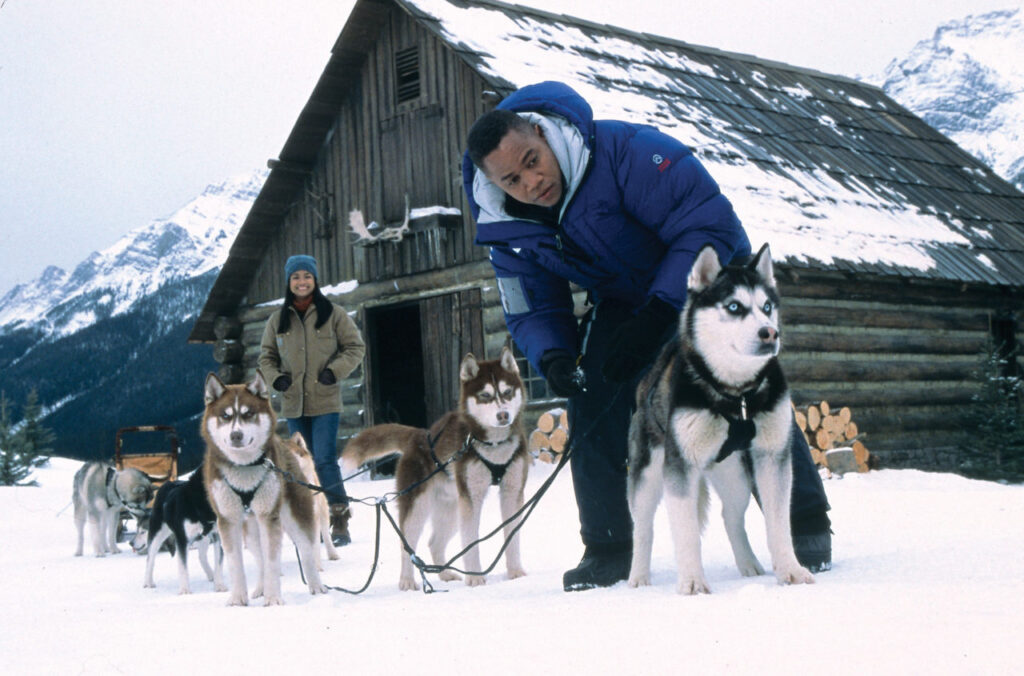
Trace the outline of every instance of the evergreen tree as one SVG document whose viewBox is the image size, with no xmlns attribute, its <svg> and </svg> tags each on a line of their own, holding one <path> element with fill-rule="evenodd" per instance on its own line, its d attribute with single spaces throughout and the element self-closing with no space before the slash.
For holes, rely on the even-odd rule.
<svg viewBox="0 0 1024 676">
<path fill-rule="evenodd" d="M 27 395 L 21 426 L 17 433 L 21 443 L 24 462 L 34 467 L 44 467 L 48 464 L 49 458 L 53 453 L 52 445 L 56 438 L 52 430 L 41 425 L 42 406 L 39 402 L 37 390 L 33 388 Z"/>
<path fill-rule="evenodd" d="M 1017 481 L 1024 481 L 1024 381 L 1016 360 L 1017 349 L 1010 350 L 991 342 L 983 355 L 979 389 L 972 398 L 964 426 L 966 432 L 960 446 L 960 470 L 964 475 L 978 478 Z"/>
<path fill-rule="evenodd" d="M 39 424 L 41 409 L 34 389 L 28 397 L 25 409 L 25 418 L 20 429 L 16 430 L 11 423 L 6 394 L 0 392 L 0 485 L 8 485 L 30 486 L 38 485 L 35 480 L 29 480 L 32 470 L 47 464 L 50 451 L 49 445 L 54 439 L 53 433 Z"/>
</svg>

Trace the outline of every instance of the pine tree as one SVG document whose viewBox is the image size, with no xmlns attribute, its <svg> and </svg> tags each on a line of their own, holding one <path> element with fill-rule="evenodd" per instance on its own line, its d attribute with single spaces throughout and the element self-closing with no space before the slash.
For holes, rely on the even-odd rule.
<svg viewBox="0 0 1024 676">
<path fill-rule="evenodd" d="M 22 458 L 24 463 L 34 468 L 47 466 L 53 451 L 52 445 L 56 438 L 53 431 L 41 425 L 42 411 L 42 405 L 38 402 L 38 392 L 33 388 L 27 395 L 21 426 L 18 432 L 18 436 L 21 442 Z"/>
<path fill-rule="evenodd" d="M 49 446 L 55 438 L 53 433 L 39 424 L 41 410 L 36 393 L 33 389 L 28 396 L 25 408 L 25 417 L 19 430 L 15 430 L 11 422 L 7 399 L 5 393 L 0 393 L 0 485 L 33 486 L 39 484 L 34 480 L 29 480 L 32 470 L 47 465 L 49 453 L 53 452 Z"/>
<path fill-rule="evenodd" d="M 991 343 L 983 355 L 979 389 L 973 397 L 964 426 L 966 431 L 960 446 L 960 470 L 964 475 L 978 478 L 1017 481 L 1024 481 L 1024 379 L 1017 365 L 1016 351 Z"/>
</svg>

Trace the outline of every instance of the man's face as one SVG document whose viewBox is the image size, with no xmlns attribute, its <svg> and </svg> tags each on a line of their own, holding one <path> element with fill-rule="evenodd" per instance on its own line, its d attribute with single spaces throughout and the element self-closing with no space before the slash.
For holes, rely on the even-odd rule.
<svg viewBox="0 0 1024 676">
<path fill-rule="evenodd" d="M 557 160 L 538 126 L 534 126 L 532 134 L 513 129 L 509 131 L 494 150 L 483 159 L 484 171 L 488 178 L 505 192 L 520 202 L 547 207 L 556 205 L 562 196 L 562 176 Z"/>
</svg>

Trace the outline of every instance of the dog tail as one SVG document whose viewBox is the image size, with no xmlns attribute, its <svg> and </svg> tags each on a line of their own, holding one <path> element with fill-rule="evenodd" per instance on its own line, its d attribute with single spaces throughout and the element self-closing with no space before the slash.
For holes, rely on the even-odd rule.
<svg viewBox="0 0 1024 676">
<path fill-rule="evenodd" d="M 425 429 L 394 423 L 387 423 L 369 427 L 358 434 L 348 442 L 341 456 L 343 467 L 346 472 L 353 472 L 369 461 L 390 455 L 404 453 L 418 443 L 418 439 L 428 433 Z"/>
</svg>

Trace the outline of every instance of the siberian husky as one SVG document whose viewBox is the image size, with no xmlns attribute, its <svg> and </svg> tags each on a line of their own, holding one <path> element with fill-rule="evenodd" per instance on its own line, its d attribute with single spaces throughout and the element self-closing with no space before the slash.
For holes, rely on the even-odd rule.
<svg viewBox="0 0 1024 676">
<path fill-rule="evenodd" d="M 399 525 L 410 546 L 415 548 L 429 518 L 433 527 L 429 547 L 434 564 L 446 564 L 445 549 L 458 523 L 464 547 L 478 540 L 482 505 L 490 485 L 498 485 L 502 521 L 506 521 L 523 506 L 529 459 L 520 415 L 524 404 L 524 388 L 514 356 L 506 346 L 497 360 L 480 361 L 468 353 L 460 364 L 460 398 L 457 410 L 445 414 L 428 430 L 395 424 L 378 425 L 364 430 L 348 443 L 341 458 L 349 471 L 370 460 L 400 452 L 396 473 L 396 488 L 399 492 Z M 519 535 L 512 537 L 505 552 L 508 579 L 525 576 L 520 558 Z M 418 589 L 411 558 L 403 549 L 399 589 L 410 590 Z M 466 571 L 481 571 L 479 547 L 475 545 L 464 557 Z M 484 575 L 467 575 L 465 583 L 473 587 L 487 582 Z M 440 579 L 447 581 L 461 579 L 457 573 L 447 570 L 440 572 Z M 508 539 L 516 523 L 505 525 L 505 535 Z"/>
<path fill-rule="evenodd" d="M 779 348 L 779 301 L 770 253 L 766 244 L 748 265 L 722 267 L 713 248 L 707 246 L 699 253 L 688 279 L 688 299 L 681 314 L 677 338 L 666 346 L 636 391 L 637 407 L 630 426 L 628 498 L 634 525 L 633 550 L 629 586 L 649 585 L 654 515 L 664 487 L 678 570 L 677 592 L 684 594 L 710 593 L 701 562 L 700 540 L 708 505 L 707 481 L 721 498 L 725 526 L 738 569 L 744 577 L 765 573 L 749 545 L 743 518 L 754 489 L 766 519 L 766 534 L 774 572 L 780 583 L 812 583 L 814 576 L 795 559 L 789 523 L 792 475 L 789 445 L 793 417 L 787 384 L 777 359 Z"/>
<path fill-rule="evenodd" d="M 217 526 L 229 565 L 230 576 L 228 605 L 247 605 L 249 600 L 243 558 L 243 539 L 257 558 L 259 578 L 252 593 L 253 599 L 264 595 L 266 606 L 283 604 L 280 588 L 282 528 L 293 541 L 311 594 L 327 593 L 321 581 L 313 553 L 317 537 L 313 495 L 309 488 L 284 479 L 273 467 L 296 476 L 301 472 L 290 444 L 275 435 L 276 417 L 270 404 L 268 388 L 259 372 L 249 384 L 226 385 L 214 374 L 208 374 L 205 385 L 205 409 L 200 430 L 207 444 L 203 472 L 206 490 L 217 519 Z"/>
<path fill-rule="evenodd" d="M 83 552 L 85 522 L 89 522 L 95 556 L 102 557 L 108 553 L 115 554 L 121 551 L 117 545 L 117 528 L 122 508 L 128 510 L 139 521 L 141 530 L 144 516 L 147 511 L 147 505 L 153 496 L 153 487 L 150 479 L 143 471 L 133 468 L 117 470 L 107 462 L 91 461 L 86 463 L 74 474 L 73 491 L 74 518 L 77 531 L 77 544 L 74 556 L 81 556 Z"/>
<path fill-rule="evenodd" d="M 331 537 L 329 505 L 324 492 L 316 492 L 313 499 L 317 533 L 317 538 L 323 542 L 329 560 L 338 560 L 340 555 Z M 300 432 L 296 432 L 291 437 L 291 449 L 295 454 L 304 479 L 308 483 L 316 485 L 318 480 L 315 470 L 315 463 Z M 319 547 L 314 547 L 314 556 L 318 570 L 323 570 Z"/>
<path fill-rule="evenodd" d="M 164 543 L 173 536 L 173 549 L 178 562 L 179 584 L 179 594 L 190 594 L 190 588 L 187 567 L 187 554 L 191 543 L 197 543 L 199 559 L 208 580 L 213 581 L 216 591 L 226 591 L 222 575 L 223 554 L 218 534 L 215 529 L 216 517 L 211 507 L 204 487 L 202 467 L 198 467 L 185 481 L 166 482 L 158 490 L 155 496 L 149 522 L 147 549 L 147 560 L 143 587 L 154 588 L 153 571 L 155 559 Z M 214 551 L 214 568 L 209 565 L 207 554 L 211 544 Z"/>
</svg>

